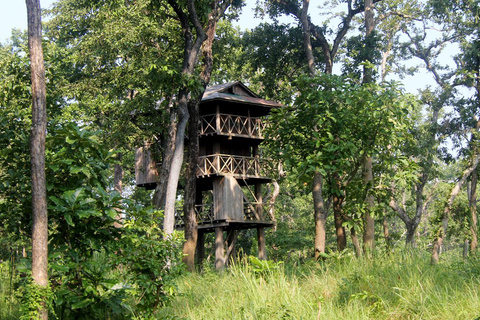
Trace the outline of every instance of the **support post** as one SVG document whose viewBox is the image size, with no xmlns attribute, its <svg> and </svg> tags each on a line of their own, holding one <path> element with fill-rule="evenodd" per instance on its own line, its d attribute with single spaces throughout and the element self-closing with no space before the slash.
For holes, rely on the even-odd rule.
<svg viewBox="0 0 480 320">
<path fill-rule="evenodd" d="M 262 227 L 258 227 L 257 230 L 258 253 L 258 258 L 261 260 L 266 260 L 267 258 L 266 250 L 265 233 L 265 229 Z M 262 189 L 262 185 L 258 183 L 256 184 L 255 185 L 255 195 L 257 204 L 256 204 L 255 208 L 260 219 L 263 220 L 263 206 Z"/>
<path fill-rule="evenodd" d="M 267 260 L 266 246 L 265 241 L 265 228 L 261 227 L 258 227 L 257 230 L 258 251 L 258 258 L 261 260 Z"/>
<path fill-rule="evenodd" d="M 199 231 L 198 233 L 196 250 L 197 266 L 198 264 L 199 268 L 202 268 L 203 264 L 203 261 L 205 257 L 205 236 L 204 232 Z"/>
<path fill-rule="evenodd" d="M 215 230 L 215 268 L 220 271 L 224 271 L 223 270 L 225 266 L 225 254 L 224 245 L 223 232 L 223 228 L 221 227 L 216 227 Z"/>
</svg>

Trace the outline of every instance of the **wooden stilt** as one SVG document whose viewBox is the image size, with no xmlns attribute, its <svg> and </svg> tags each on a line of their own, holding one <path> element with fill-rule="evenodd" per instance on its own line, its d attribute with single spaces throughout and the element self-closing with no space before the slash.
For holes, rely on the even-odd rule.
<svg viewBox="0 0 480 320">
<path fill-rule="evenodd" d="M 224 270 L 225 264 L 225 252 L 224 247 L 223 232 L 223 228 L 221 227 L 216 227 L 215 230 L 215 268 L 220 271 Z"/>
<path fill-rule="evenodd" d="M 235 258 L 235 251 L 236 241 L 239 234 L 239 230 L 231 230 L 233 229 L 229 230 L 227 236 L 226 265 L 229 266 L 230 262 L 234 262 Z"/>
<path fill-rule="evenodd" d="M 257 227 L 257 231 L 258 251 L 258 258 L 261 260 L 267 260 L 266 246 L 265 239 L 265 230 L 263 227 L 259 227 L 258 229 Z"/>
<path fill-rule="evenodd" d="M 196 249 L 196 262 L 198 266 L 197 268 L 202 268 L 204 257 L 205 259 L 205 236 L 204 232 L 200 232 L 200 230 L 198 233 Z"/>
</svg>

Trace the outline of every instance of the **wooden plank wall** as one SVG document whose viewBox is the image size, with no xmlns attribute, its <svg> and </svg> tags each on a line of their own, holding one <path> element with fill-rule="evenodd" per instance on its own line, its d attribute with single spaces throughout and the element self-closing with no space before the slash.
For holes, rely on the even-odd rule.
<svg viewBox="0 0 480 320">
<path fill-rule="evenodd" d="M 137 149 L 135 155 L 135 175 L 136 185 L 141 186 L 155 184 L 157 181 L 158 171 L 157 173 L 156 163 L 152 157 L 149 149 L 149 145 L 145 144 L 144 146 Z"/>
<path fill-rule="evenodd" d="M 228 175 L 223 177 L 215 179 L 213 183 L 214 211 L 215 209 L 214 215 L 216 220 L 227 220 L 244 221 L 243 194 L 243 192 L 237 181 L 233 176 Z"/>
</svg>

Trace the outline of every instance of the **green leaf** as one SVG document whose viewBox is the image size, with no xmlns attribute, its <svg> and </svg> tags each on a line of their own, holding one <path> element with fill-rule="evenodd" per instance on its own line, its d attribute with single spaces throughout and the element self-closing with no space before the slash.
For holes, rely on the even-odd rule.
<svg viewBox="0 0 480 320">
<path fill-rule="evenodd" d="M 71 215 L 69 213 L 65 213 L 64 217 L 68 225 L 69 224 L 71 226 L 75 226 L 75 224 L 73 223 Z"/>
<path fill-rule="evenodd" d="M 83 308 L 89 305 L 90 303 L 90 299 L 86 298 L 81 300 L 77 302 L 76 302 L 71 305 L 72 309 L 78 309 Z"/>
<path fill-rule="evenodd" d="M 72 144 L 76 142 L 78 140 L 76 140 L 69 136 L 67 136 L 65 140 L 68 144 Z"/>
</svg>

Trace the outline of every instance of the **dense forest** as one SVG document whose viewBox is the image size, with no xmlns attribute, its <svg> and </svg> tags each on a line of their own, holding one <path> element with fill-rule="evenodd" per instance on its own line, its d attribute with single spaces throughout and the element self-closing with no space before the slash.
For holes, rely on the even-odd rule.
<svg viewBox="0 0 480 320">
<path fill-rule="evenodd" d="M 28 31 L 13 30 L 9 40 L 0 44 L 0 319 L 471 319 L 480 318 L 477 189 L 478 181 L 480 108 L 480 2 L 476 0 L 330 0 L 314 2 L 307 0 L 257 0 L 255 12 L 264 22 L 250 29 L 241 30 L 236 23 L 246 4 L 241 0 L 59 0 L 40 13 L 40 1 L 27 0 Z M 207 87 L 239 80 L 260 97 L 283 104 L 268 115 L 265 141 L 260 145 L 262 157 L 270 160 L 272 185 L 266 191 L 275 209 L 268 213 L 275 226 L 266 231 L 266 255 L 259 255 L 256 235 L 250 230 L 241 231 L 236 242 L 237 250 L 225 270 L 213 269 L 214 246 L 207 245 L 203 265 L 195 264 L 195 250 L 199 236 L 195 207 L 200 103 Z M 135 149 L 148 143 L 157 160 L 158 182 L 153 190 L 135 187 Z M 183 228 L 175 231 L 175 219 L 182 214 Z"/>
</svg>

